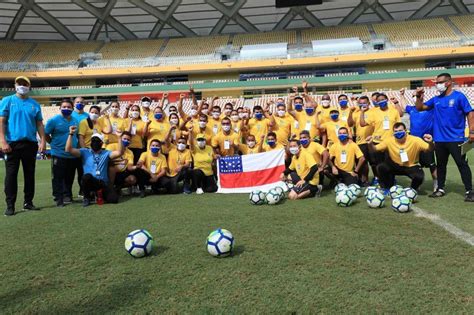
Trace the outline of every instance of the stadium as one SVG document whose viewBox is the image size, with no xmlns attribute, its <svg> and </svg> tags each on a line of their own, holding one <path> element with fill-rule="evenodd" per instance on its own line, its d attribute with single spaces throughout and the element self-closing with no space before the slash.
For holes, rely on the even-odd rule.
<svg viewBox="0 0 474 315">
<path fill-rule="evenodd" d="M 155 181 L 147 182 L 147 198 L 138 198 L 139 181 L 123 191 L 118 204 L 102 203 L 102 189 L 95 191 L 96 204 L 82 208 L 77 177 L 73 182 L 74 203 L 59 206 L 55 190 L 56 165 L 51 140 L 36 162 L 35 203 L 42 211 L 20 211 L 13 217 L 1 217 L 2 251 L 0 302 L 1 313 L 452 313 L 474 313 L 474 215 L 472 203 L 465 203 L 465 173 L 452 158 L 447 165 L 446 197 L 428 198 L 433 192 L 430 168 L 423 168 L 424 180 L 418 190 L 418 200 L 403 214 L 387 196 L 385 208 L 368 207 L 363 195 L 344 205 L 325 176 L 324 187 L 315 197 L 291 201 L 290 190 L 268 204 L 255 206 L 269 196 L 255 199 L 243 188 L 223 190 L 223 176 L 230 176 L 217 161 L 225 156 L 215 134 L 205 145 L 215 154 L 212 171 L 222 193 L 184 193 L 151 195 Z M 211 111 L 225 112 L 229 104 L 235 114 L 263 111 L 264 119 L 273 120 L 282 104 L 287 112 L 296 111 L 295 97 L 318 108 L 326 99 L 333 110 L 342 113 L 340 99 L 343 94 L 358 114 L 357 101 L 382 93 L 389 102 L 389 108 L 404 111 L 398 104 L 419 108 L 418 100 L 423 94 L 425 101 L 439 97 L 439 74 L 450 73 L 453 89 L 466 97 L 467 104 L 474 108 L 474 0 L 322 0 L 291 1 L 269 0 L 113 0 L 8 0 L 0 2 L 0 96 L 3 100 L 0 141 L 8 135 L 5 104 L 8 97 L 18 92 L 18 83 L 27 82 L 30 98 L 37 101 L 45 128 L 62 113 L 64 101 L 82 98 L 83 112 L 92 114 L 97 106 L 99 119 L 108 120 L 118 103 L 117 115 L 127 121 L 136 107 L 143 117 L 177 117 L 183 124 L 178 136 L 160 134 L 160 151 L 168 144 L 177 148 L 182 137 L 189 149 L 205 135 L 193 134 L 202 115 L 212 118 Z M 154 250 L 141 260 L 130 257 L 123 249 L 124 238 L 137 229 L 146 229 L 155 240 Z M 229 258 L 215 258 L 206 253 L 211 231 L 222 228 L 231 231 L 236 241 Z M 290 133 L 284 141 L 277 177 L 291 166 L 290 139 L 299 139 L 300 133 Z M 235 143 L 236 155 L 248 141 L 249 120 L 239 117 L 240 143 Z M 17 202 L 30 183 L 22 159 Z M 318 119 L 314 142 L 331 143 Z M 413 131 L 416 127 L 407 111 L 396 118 Z M 463 121 L 467 142 L 474 133 L 468 113 Z M 411 178 L 396 176 L 397 184 L 409 188 Z M 77 125 L 78 130 L 64 129 L 64 144 L 72 135 L 82 129 Z M 89 147 L 78 135 L 77 154 Z M 152 136 L 141 138 L 145 155 Z M 14 154 L 4 150 L 3 164 L 7 165 Z M 267 141 L 275 126 L 271 124 L 261 139 Z M 4 187 L 7 202 L 14 180 Z M 98 133 L 111 134 L 117 130 L 105 132 L 90 131 L 88 142 Z M 0 168 L 1 179 L 8 177 L 8 166 Z M 143 110 L 144 97 L 149 97 L 149 113 Z M 250 174 L 248 180 L 258 182 L 259 172 Z M 255 163 L 272 163 L 264 157 Z M 474 157 L 468 148 L 467 163 Z M 19 122 L 14 128 L 29 128 Z M 201 112 L 205 103 L 210 113 Z M 377 176 L 370 167 L 370 179 Z M 356 132 L 351 124 L 345 131 Z"/>
</svg>

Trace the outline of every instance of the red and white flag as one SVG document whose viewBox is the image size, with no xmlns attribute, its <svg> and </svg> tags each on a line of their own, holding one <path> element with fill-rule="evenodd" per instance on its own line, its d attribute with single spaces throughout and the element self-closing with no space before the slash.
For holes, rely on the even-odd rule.
<svg viewBox="0 0 474 315">
<path fill-rule="evenodd" d="M 223 157 L 218 160 L 218 193 L 249 193 L 254 190 L 259 190 L 266 191 L 276 186 L 280 186 L 284 187 L 285 184 L 280 180 L 280 176 L 285 169 L 285 150 L 274 150 L 268 152 L 238 156 L 239 155 Z"/>
</svg>

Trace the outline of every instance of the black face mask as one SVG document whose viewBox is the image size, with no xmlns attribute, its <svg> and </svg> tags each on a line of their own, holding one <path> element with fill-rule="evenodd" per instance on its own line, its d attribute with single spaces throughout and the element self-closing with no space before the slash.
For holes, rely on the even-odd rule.
<svg viewBox="0 0 474 315">
<path fill-rule="evenodd" d="M 91 140 L 91 148 L 93 151 L 97 151 L 101 150 L 102 146 L 102 141 L 98 139 L 95 138 Z"/>
</svg>

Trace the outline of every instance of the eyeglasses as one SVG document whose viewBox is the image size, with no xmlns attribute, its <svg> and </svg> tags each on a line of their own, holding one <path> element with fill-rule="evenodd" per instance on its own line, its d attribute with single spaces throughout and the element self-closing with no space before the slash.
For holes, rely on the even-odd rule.
<svg viewBox="0 0 474 315">
<path fill-rule="evenodd" d="M 230 126 L 230 124 L 228 123 L 222 123 L 223 126 Z"/>
</svg>

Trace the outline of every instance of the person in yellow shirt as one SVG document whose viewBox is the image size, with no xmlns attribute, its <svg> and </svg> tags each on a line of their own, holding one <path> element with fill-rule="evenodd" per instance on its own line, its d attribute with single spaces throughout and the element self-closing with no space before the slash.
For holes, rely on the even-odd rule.
<svg viewBox="0 0 474 315">
<path fill-rule="evenodd" d="M 330 120 L 325 122 L 326 123 L 319 124 L 319 120 L 317 120 L 319 130 L 323 135 L 323 139 L 322 143 L 324 147 L 330 148 L 332 144 L 338 142 L 338 134 L 339 128 L 344 127 L 349 130 L 349 138 L 352 138 L 352 133 L 346 121 L 341 120 L 339 110 L 333 108 L 330 112 Z"/>
<path fill-rule="evenodd" d="M 212 109 L 211 117 L 208 121 L 208 125 L 211 129 L 214 138 L 221 130 L 221 108 L 218 106 L 213 106 Z"/>
<path fill-rule="evenodd" d="M 334 143 L 329 150 L 330 158 L 329 162 L 333 178 L 339 182 L 347 185 L 360 183 L 358 174 L 360 170 L 365 162 L 364 156 L 358 145 L 349 138 L 348 128 L 343 127 L 338 130 L 338 140 L 340 141 Z"/>
<path fill-rule="evenodd" d="M 349 99 L 347 95 L 343 94 L 342 94 L 338 96 L 338 101 L 340 117 L 340 120 L 347 123 L 351 109 L 351 107 L 349 107 Z"/>
<path fill-rule="evenodd" d="M 318 117 L 320 123 L 322 124 L 330 120 L 330 111 L 336 107 L 331 106 L 331 99 L 329 94 L 324 94 L 322 97 L 321 103 L 321 107 L 318 107 L 317 110 L 320 113 Z"/>
<path fill-rule="evenodd" d="M 91 142 L 91 138 L 92 134 L 98 133 L 103 135 L 106 134 L 110 134 L 112 130 L 111 129 L 110 121 L 108 115 L 100 117 L 100 106 L 91 106 L 89 110 L 89 118 L 82 120 L 79 124 L 79 128 L 78 132 L 79 138 L 79 146 L 82 148 L 90 148 Z"/>
<path fill-rule="evenodd" d="M 191 152 L 187 148 L 186 143 L 188 139 L 183 136 L 177 140 L 176 146 L 172 143 L 170 138 L 167 139 L 166 144 L 166 152 L 168 156 L 167 160 L 168 168 L 166 179 L 167 179 L 169 193 L 174 194 L 180 193 L 179 183 L 183 180 L 183 191 L 186 195 L 191 193 L 190 182 L 190 175 L 189 173 L 192 160 Z"/>
<path fill-rule="evenodd" d="M 210 127 L 208 127 L 208 116 L 204 114 L 200 114 L 199 117 L 198 126 L 192 125 L 187 125 L 188 130 L 191 130 L 188 132 L 192 132 L 195 139 L 196 139 L 198 133 L 199 134 L 203 134 L 205 138 L 208 145 L 212 145 L 212 139 L 213 135 L 212 131 Z"/>
<path fill-rule="evenodd" d="M 256 140 L 254 135 L 250 134 L 246 136 L 246 142 L 245 144 L 241 143 L 239 145 L 238 144 L 239 150 L 242 155 L 253 154 L 264 152 L 263 147 L 264 140 L 265 136 L 263 134 L 257 146 Z"/>
<path fill-rule="evenodd" d="M 237 110 L 232 110 L 230 116 L 232 126 L 232 130 L 240 135 L 241 135 L 241 131 L 243 122 L 240 118 Z"/>
<path fill-rule="evenodd" d="M 222 131 L 212 138 L 212 146 L 214 149 L 217 157 L 224 156 L 230 156 L 236 154 L 238 150 L 239 137 L 236 133 L 231 130 L 231 122 L 229 118 L 226 117 L 222 119 L 221 125 Z"/>
<path fill-rule="evenodd" d="M 323 187 L 319 183 L 318 166 L 312 155 L 308 152 L 302 150 L 298 140 L 293 139 L 289 141 L 289 150 L 292 155 L 291 163 L 288 168 L 285 169 L 281 176 L 281 180 L 286 182 L 291 181 L 294 185 L 294 186 L 289 193 L 288 198 L 291 200 L 301 199 L 311 197 L 319 196 Z"/>
<path fill-rule="evenodd" d="M 245 121 L 247 126 L 248 133 L 252 134 L 259 140 L 261 137 L 261 135 L 265 135 L 268 133 L 269 129 L 273 127 L 275 122 L 274 117 L 269 114 L 268 109 L 268 103 L 265 109 L 260 106 L 254 106 L 253 111 L 253 115 L 254 117 L 247 121 Z"/>
<path fill-rule="evenodd" d="M 269 151 L 285 149 L 286 148 L 282 145 L 278 143 L 276 133 L 272 132 L 269 132 L 266 137 L 266 142 L 263 146 L 263 151 L 265 152 L 269 152 Z"/>
<path fill-rule="evenodd" d="M 133 152 L 127 147 L 130 145 L 132 136 L 128 131 L 123 131 L 120 138 L 124 149 L 123 153 L 121 156 L 110 161 L 109 172 L 109 178 L 111 183 L 114 183 L 115 188 L 120 191 L 123 187 L 131 187 L 137 184 L 137 179 L 135 173 L 137 167 L 133 163 Z M 107 150 L 114 151 L 118 151 L 119 147 L 118 143 L 112 143 L 107 146 Z"/>
<path fill-rule="evenodd" d="M 140 103 L 141 104 L 140 111 L 140 115 L 142 119 L 145 123 L 148 121 L 153 119 L 153 113 L 150 108 L 151 106 L 152 101 L 150 97 L 146 96 L 143 96 Z"/>
<path fill-rule="evenodd" d="M 224 110 L 221 116 L 221 119 L 225 117 L 226 117 L 230 118 L 232 110 L 233 110 L 233 104 L 229 102 L 227 102 L 224 106 Z"/>
<path fill-rule="evenodd" d="M 154 193 L 157 193 L 160 188 L 167 188 L 168 184 L 166 177 L 167 170 L 168 168 L 166 158 L 163 154 L 160 153 L 161 149 L 161 142 L 154 138 L 150 143 L 150 147 L 147 151 L 142 153 L 137 164 L 136 174 L 140 193 L 140 198 L 146 197 L 145 188 L 146 185 L 151 185 Z"/>
<path fill-rule="evenodd" d="M 134 165 L 136 165 L 140 157 L 144 150 L 144 144 L 143 144 L 146 131 L 147 124 L 141 119 L 140 114 L 140 108 L 138 105 L 134 105 L 130 108 L 129 115 L 130 117 L 127 128 L 126 130 L 132 134 L 131 142 L 129 148 L 133 152 L 134 158 Z M 146 122 L 149 124 L 150 121 Z"/>
<path fill-rule="evenodd" d="M 294 118 L 286 112 L 286 107 L 285 103 L 283 99 L 279 98 L 276 102 L 276 114 L 274 118 L 275 119 L 275 123 L 271 130 L 277 134 L 278 143 L 285 147 L 287 146 L 288 142 L 292 135 L 292 126 L 294 126 Z"/>
<path fill-rule="evenodd" d="M 302 151 L 309 152 L 313 157 L 318 165 L 318 171 L 320 174 L 320 181 L 322 184 L 323 178 L 323 173 L 326 169 L 329 158 L 329 154 L 327 149 L 317 142 L 311 141 L 310 136 L 308 131 L 304 130 L 300 132 L 299 139 Z"/>
<path fill-rule="evenodd" d="M 118 138 L 116 134 L 117 131 L 121 132 L 127 129 L 127 123 L 125 119 L 119 116 L 120 106 L 118 102 L 114 101 L 115 102 L 111 102 L 110 109 L 110 115 L 109 117 L 111 128 L 112 129 L 110 134 L 105 134 L 104 137 L 104 142 L 106 146 L 107 150 L 110 144 L 114 144 L 118 143 Z"/>
<path fill-rule="evenodd" d="M 399 122 L 394 125 L 393 130 L 393 136 L 376 145 L 373 142 L 373 137 L 368 138 L 369 149 L 380 152 L 388 152 L 388 158 L 378 165 L 378 170 L 381 187 L 387 190 L 394 185 L 395 175 L 403 175 L 408 176 L 411 180 L 411 188 L 418 190 L 424 179 L 424 174 L 423 170 L 419 164 L 419 157 L 421 152 L 434 151 L 434 145 L 432 135 L 425 134 L 422 139 L 411 135 L 407 135 L 405 124 Z"/>
<path fill-rule="evenodd" d="M 196 129 L 198 127 L 199 117 L 199 108 L 195 94 L 195 92 L 191 85 L 190 87 L 189 94 L 191 95 L 192 103 L 189 115 L 184 112 L 183 107 L 183 101 L 186 97 L 185 93 L 180 94 L 180 95 L 177 108 L 179 115 L 184 121 L 188 121 L 186 127 L 188 127 L 192 124 Z M 170 123 L 171 121 L 171 114 L 170 116 Z"/>
<path fill-rule="evenodd" d="M 317 125 L 316 117 L 317 117 L 316 107 L 315 103 L 311 102 L 306 102 L 304 106 L 304 111 L 292 111 L 289 113 L 293 115 L 294 119 L 298 121 L 298 131 L 306 130 L 309 131 L 310 135 L 312 139 L 319 139 L 320 135 Z"/>
<path fill-rule="evenodd" d="M 147 148 L 150 144 L 151 139 L 157 139 L 162 142 L 165 142 L 166 138 L 171 126 L 171 122 L 166 119 L 161 107 L 156 107 L 154 110 L 154 114 L 153 119 L 148 121 L 145 130 L 145 135 L 148 140 Z M 170 119 L 173 115 L 173 120 L 175 127 L 179 122 L 179 118 L 177 122 L 176 120 L 178 117 L 176 114 L 170 114 Z"/>
<path fill-rule="evenodd" d="M 299 121 L 295 118 L 298 113 L 303 113 L 303 111 L 304 101 L 302 97 L 298 96 L 296 96 L 297 91 L 298 91 L 297 87 L 294 87 L 292 91 L 296 92 L 289 95 L 288 109 L 288 113 L 294 118 L 292 128 L 292 134 L 294 135 L 298 134 L 301 130 L 300 128 L 305 127 L 299 125 Z"/>
<path fill-rule="evenodd" d="M 213 165 L 215 160 L 214 152 L 211 146 L 207 145 L 207 141 L 204 134 L 197 134 L 196 138 L 197 146 L 194 140 L 194 136 L 192 130 L 189 131 L 190 136 L 189 140 L 190 148 L 193 160 L 193 168 L 190 172 L 191 176 L 193 189 L 196 188 L 196 194 L 212 193 L 217 191 L 217 186 L 214 177 Z"/>
</svg>

